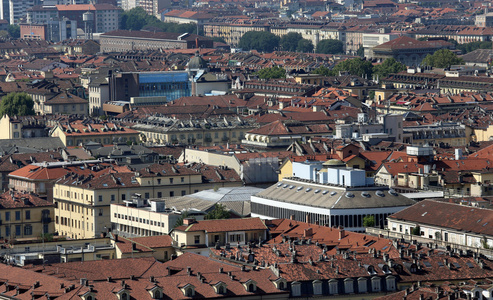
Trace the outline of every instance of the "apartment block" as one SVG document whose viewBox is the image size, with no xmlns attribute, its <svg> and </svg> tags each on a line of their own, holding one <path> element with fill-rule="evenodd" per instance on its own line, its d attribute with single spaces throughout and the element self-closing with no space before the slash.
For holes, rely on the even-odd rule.
<svg viewBox="0 0 493 300">
<path fill-rule="evenodd" d="M 54 205 L 32 194 L 28 194 L 11 192 L 6 192 L 0 195 L 0 237 L 11 240 L 21 238 L 29 238 L 38 237 L 44 234 L 50 234 L 54 233 L 54 224 L 52 220 Z"/>
</svg>

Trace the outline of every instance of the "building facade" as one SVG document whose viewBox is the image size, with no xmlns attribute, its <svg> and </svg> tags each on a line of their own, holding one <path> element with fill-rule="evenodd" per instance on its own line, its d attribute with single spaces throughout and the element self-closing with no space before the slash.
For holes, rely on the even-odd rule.
<svg viewBox="0 0 493 300">
<path fill-rule="evenodd" d="M 53 234 L 55 231 L 53 219 L 54 204 L 29 193 L 4 192 L 0 197 L 0 203 L 2 207 L 0 210 L 0 236 L 4 239 L 10 240 L 22 238 L 35 238 L 44 235 Z"/>
</svg>

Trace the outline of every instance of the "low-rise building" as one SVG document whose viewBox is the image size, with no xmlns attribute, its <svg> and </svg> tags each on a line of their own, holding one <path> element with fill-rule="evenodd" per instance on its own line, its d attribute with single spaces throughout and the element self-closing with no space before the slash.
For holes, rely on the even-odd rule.
<svg viewBox="0 0 493 300">
<path fill-rule="evenodd" d="M 242 144 L 249 146 L 264 148 L 277 147 L 286 147 L 295 142 L 298 142 L 312 137 L 328 135 L 332 133 L 332 129 L 326 124 L 305 124 L 301 122 L 291 121 L 282 121 L 278 120 L 258 128 L 248 131 L 245 135 L 245 139 L 242 140 Z"/>
<path fill-rule="evenodd" d="M 54 214 L 54 204 L 38 197 L 33 194 L 25 193 L 17 193 L 12 191 L 8 191 L 0 195 L 0 237 L 9 240 L 23 238 L 29 238 L 52 234 L 55 232 L 54 223 L 52 219 Z"/>
<path fill-rule="evenodd" d="M 60 236 L 54 236 L 52 241 L 37 237 L 12 240 L 8 243 L 4 244 L 6 247 L 1 249 L 0 252 L 10 263 L 20 266 L 58 263 L 63 263 L 77 261 L 85 261 L 115 259 L 115 248 L 109 237 L 78 240 L 68 240 L 64 237 Z"/>
<path fill-rule="evenodd" d="M 209 247 L 222 246 L 227 245 L 225 247 L 246 245 L 250 242 L 258 242 L 267 238 L 267 228 L 260 218 L 233 219 L 234 221 L 229 219 L 217 220 L 209 220 L 197 221 L 191 218 L 185 218 L 182 225 L 174 228 L 170 235 L 173 239 L 177 254 L 180 255 L 186 252 L 190 252 L 208 256 L 209 254 Z"/>
<path fill-rule="evenodd" d="M 50 131 L 50 136 L 55 137 L 59 137 L 66 146 L 73 146 L 82 145 L 83 143 L 94 142 L 101 143 L 105 145 L 114 143 L 115 142 L 126 142 L 137 143 L 140 141 L 139 132 L 135 130 L 124 127 L 111 123 L 104 122 L 102 123 L 87 123 L 83 121 L 75 121 L 73 122 L 63 124 L 59 123 Z"/>
<path fill-rule="evenodd" d="M 139 50 L 179 49 L 188 49 L 213 48 L 213 40 L 205 37 L 199 36 L 195 34 L 183 33 L 160 32 L 115 30 L 110 32 L 105 33 L 100 36 L 101 51 L 106 53 L 111 52 L 121 52 Z"/>
<path fill-rule="evenodd" d="M 184 210 L 178 209 L 172 206 L 166 207 L 166 201 L 158 199 L 144 199 L 139 196 L 134 195 L 132 200 L 125 200 L 125 204 L 111 204 L 111 216 L 112 232 L 120 235 L 129 237 L 150 236 L 167 235 L 184 216 L 194 217 L 197 220 L 202 220 L 205 213 L 194 209 Z"/>
<path fill-rule="evenodd" d="M 397 233 L 406 236 L 413 234 L 427 239 L 431 242 L 436 241 L 441 241 L 452 244 L 474 248 L 483 248 L 490 249 L 493 245 L 493 231 L 491 225 L 493 221 L 493 210 L 471 206 L 431 200 L 424 200 L 416 204 L 392 215 L 388 216 L 388 230 L 392 233 Z"/>
<path fill-rule="evenodd" d="M 246 120 L 231 116 L 215 117 L 210 117 L 206 119 L 196 119 L 182 120 L 169 117 L 157 117 L 149 116 L 138 121 L 138 123 L 132 126 L 131 129 L 140 132 L 142 141 L 151 144 L 164 144 L 166 143 L 192 145 L 201 145 L 208 146 L 220 143 L 240 143 L 247 132 L 256 127 L 256 123 L 252 120 Z"/>
<path fill-rule="evenodd" d="M 172 243 L 172 238 L 168 235 L 160 235 L 149 237 L 140 237 L 128 238 L 122 237 L 117 234 L 112 234 L 112 242 L 115 248 L 116 259 L 147 257 L 154 257 L 155 259 L 163 262 L 171 259 L 175 252 Z"/>
<path fill-rule="evenodd" d="M 454 45 L 443 40 L 419 41 L 407 36 L 403 36 L 371 48 L 370 55 L 371 58 L 376 58 L 380 59 L 393 58 L 402 63 L 408 66 L 418 66 L 426 56 L 435 52 L 441 49 L 454 49 Z"/>
<path fill-rule="evenodd" d="M 48 130 L 45 124 L 44 120 L 39 119 L 34 117 L 26 117 L 8 116 L 6 113 L 0 120 L 0 127 L 3 129 L 0 133 L 0 139 L 19 139 L 24 138 L 47 137 L 48 135 Z"/>
<path fill-rule="evenodd" d="M 367 178 L 364 170 L 346 168 L 344 162 L 333 159 L 327 162 L 322 170 L 318 171 L 313 170 L 315 180 L 299 178 L 287 178 L 259 193 L 251 198 L 252 217 L 258 217 L 268 219 L 286 218 L 292 216 L 298 221 L 303 221 L 308 218 L 311 222 L 331 226 L 340 226 L 353 231 L 364 231 L 363 220 L 366 216 L 373 216 L 375 226 L 383 228 L 386 223 L 386 217 L 415 203 L 415 202 L 387 188 L 373 185 L 373 178 Z"/>
</svg>

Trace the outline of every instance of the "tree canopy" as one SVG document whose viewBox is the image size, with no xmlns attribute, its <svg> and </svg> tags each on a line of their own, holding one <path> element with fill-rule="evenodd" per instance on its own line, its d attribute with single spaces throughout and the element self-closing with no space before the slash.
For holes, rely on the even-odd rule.
<svg viewBox="0 0 493 300">
<path fill-rule="evenodd" d="M 10 116 L 20 116 L 33 115 L 35 114 L 34 107 L 34 102 L 30 96 L 25 93 L 10 93 L 2 98 L 0 105 L 0 115 L 3 116 L 6 114 Z"/>
<path fill-rule="evenodd" d="M 317 53 L 330 54 L 338 54 L 343 53 L 343 42 L 339 40 L 331 39 L 324 39 L 326 40 L 322 40 L 317 44 L 316 51 Z"/>
<path fill-rule="evenodd" d="M 382 64 L 374 66 L 373 71 L 375 76 L 379 75 L 379 78 L 384 78 L 388 76 L 389 74 L 393 73 L 397 73 L 401 71 L 406 70 L 407 67 L 393 58 L 387 58 Z"/>
<path fill-rule="evenodd" d="M 18 25 L 10 25 L 7 27 L 7 31 L 10 37 L 15 39 L 20 38 L 20 26 Z"/>
<path fill-rule="evenodd" d="M 371 62 L 364 60 L 360 58 L 356 58 L 352 59 L 349 59 L 341 62 L 336 65 L 332 70 L 334 75 L 338 75 L 339 71 L 340 72 L 346 71 L 353 75 L 371 78 L 373 71 L 373 66 Z"/>
<path fill-rule="evenodd" d="M 321 66 L 312 71 L 313 74 L 319 74 L 325 76 L 333 76 L 334 74 L 332 70 L 325 66 Z"/>
<path fill-rule="evenodd" d="M 256 50 L 260 52 L 272 52 L 275 48 L 279 47 L 280 38 L 272 33 L 265 31 L 249 31 L 244 34 L 241 38 L 239 42 L 238 46 L 244 50 Z"/>
<path fill-rule="evenodd" d="M 457 57 L 457 55 L 451 51 L 447 49 L 441 49 L 432 54 L 427 55 L 423 60 L 421 64 L 427 66 L 429 66 L 439 68 L 447 68 L 451 66 L 452 65 L 462 64 L 463 62 L 462 58 Z"/>
<path fill-rule="evenodd" d="M 372 215 L 365 215 L 363 219 L 363 226 L 366 227 L 374 227 L 375 225 L 375 217 Z"/>
<path fill-rule="evenodd" d="M 282 78 L 285 78 L 286 76 L 286 72 L 283 68 L 278 66 L 276 66 L 269 68 L 265 68 L 260 70 L 256 73 L 259 78 L 262 79 Z"/>
<path fill-rule="evenodd" d="M 166 23 L 161 21 L 154 16 L 148 15 L 142 7 L 137 7 L 122 13 L 121 22 L 121 29 L 128 30 L 148 30 L 164 32 L 191 33 L 197 33 L 197 28 L 196 24 L 192 23 L 186 24 L 170 23 Z"/>
<path fill-rule="evenodd" d="M 219 219 L 226 219 L 230 217 L 230 213 L 224 205 L 220 204 L 215 204 L 214 207 L 214 209 L 208 213 L 207 214 L 205 217 L 206 220 Z"/>
<path fill-rule="evenodd" d="M 280 45 L 284 51 L 289 51 L 293 52 L 297 50 L 298 44 L 298 42 L 302 40 L 303 39 L 301 34 L 293 32 L 289 32 L 281 37 L 280 40 Z"/>
<path fill-rule="evenodd" d="M 300 52 L 305 53 L 313 52 L 314 47 L 313 42 L 307 39 L 302 39 L 298 41 L 298 45 L 297 46 L 296 51 Z"/>
</svg>

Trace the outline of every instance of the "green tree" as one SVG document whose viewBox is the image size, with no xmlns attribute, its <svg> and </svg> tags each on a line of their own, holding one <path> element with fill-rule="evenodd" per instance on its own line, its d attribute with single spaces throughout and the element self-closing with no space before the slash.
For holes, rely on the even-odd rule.
<svg viewBox="0 0 493 300">
<path fill-rule="evenodd" d="M 325 66 L 321 66 L 312 71 L 313 74 L 318 74 L 326 76 L 333 76 L 336 74 L 333 71 Z"/>
<path fill-rule="evenodd" d="M 154 16 L 148 15 L 142 7 L 137 7 L 122 13 L 120 24 L 121 29 L 128 30 L 143 30 L 163 32 L 192 33 L 197 33 L 197 25 L 194 23 L 185 24 L 171 23 L 166 23 L 161 21 Z"/>
<path fill-rule="evenodd" d="M 375 76 L 378 75 L 380 79 L 383 78 L 387 77 L 389 74 L 393 73 L 397 73 L 401 71 L 406 70 L 407 67 L 393 58 L 387 58 L 382 64 L 374 66 L 373 71 Z"/>
<path fill-rule="evenodd" d="M 492 42 L 490 41 L 479 41 L 462 44 L 459 44 L 452 39 L 448 41 L 450 42 L 454 41 L 456 45 L 456 49 L 460 50 L 462 54 L 465 54 L 474 51 L 478 49 L 491 49 L 492 47 Z"/>
<path fill-rule="evenodd" d="M 364 57 L 364 47 L 361 45 L 358 49 L 356 53 L 358 55 L 356 56 Z"/>
<path fill-rule="evenodd" d="M 415 227 L 414 227 L 411 232 L 412 235 L 415 235 L 420 236 L 421 234 L 421 230 L 419 225 Z"/>
<path fill-rule="evenodd" d="M 174 226 L 172 227 L 174 228 L 178 227 L 182 225 L 183 225 L 184 221 L 184 219 L 186 219 L 189 215 L 187 211 L 183 211 L 185 212 L 182 212 L 180 217 L 177 220 Z"/>
<path fill-rule="evenodd" d="M 10 93 L 2 98 L 0 105 L 0 115 L 3 116 L 6 114 L 10 116 L 15 116 L 35 115 L 34 108 L 34 102 L 30 96 L 25 93 Z"/>
<path fill-rule="evenodd" d="M 221 219 L 227 219 L 230 217 L 230 213 L 229 211 L 224 205 L 220 204 L 215 204 L 214 207 L 214 209 L 209 212 L 205 217 L 206 220 Z"/>
<path fill-rule="evenodd" d="M 314 47 L 312 42 L 310 40 L 306 39 L 302 39 L 298 41 L 298 45 L 297 46 L 296 51 L 304 53 L 309 53 L 313 52 Z"/>
<path fill-rule="evenodd" d="M 299 41 L 303 40 L 303 38 L 301 34 L 295 32 L 291 32 L 284 35 L 280 38 L 280 45 L 284 51 L 289 51 L 293 52 L 297 50 L 298 45 Z"/>
<path fill-rule="evenodd" d="M 430 54 L 425 57 L 422 62 L 422 65 L 434 67 L 439 68 L 447 68 L 451 66 L 451 65 L 455 65 L 462 64 L 463 62 L 462 58 L 457 57 L 457 55 L 451 51 L 447 49 L 442 49 L 437 51 L 433 54 Z"/>
<path fill-rule="evenodd" d="M 121 28 L 127 30 L 140 30 L 146 25 L 150 22 L 150 20 L 149 16 L 142 7 L 137 7 L 122 13 L 121 22 Z"/>
<path fill-rule="evenodd" d="M 10 25 L 7 27 L 7 31 L 10 37 L 15 39 L 20 38 L 20 26 L 18 25 Z"/>
<path fill-rule="evenodd" d="M 241 38 L 238 46 L 244 50 L 256 50 L 260 52 L 272 52 L 275 48 L 279 47 L 279 43 L 280 39 L 279 37 L 269 32 L 265 31 L 249 31 L 244 34 Z"/>
<path fill-rule="evenodd" d="M 322 40 L 317 44 L 316 51 L 317 53 L 330 54 L 339 54 L 343 53 L 343 42 L 339 40 L 331 39 L 324 39 L 326 40 Z"/>
<path fill-rule="evenodd" d="M 220 37 L 212 37 L 212 39 L 214 42 L 218 42 L 227 44 L 227 43 L 224 38 Z"/>
<path fill-rule="evenodd" d="M 257 76 L 261 79 L 283 78 L 287 77 L 286 76 L 286 73 L 284 69 L 283 68 L 278 66 L 275 66 L 271 68 L 266 68 L 262 69 L 257 72 L 256 71 Z"/>
<path fill-rule="evenodd" d="M 355 59 L 350 59 L 340 62 L 333 68 L 333 72 L 336 76 L 340 72 L 346 71 L 353 75 L 360 76 L 371 78 L 373 71 L 373 66 L 371 62 L 364 60 L 360 58 L 353 58 Z"/>
<path fill-rule="evenodd" d="M 365 215 L 363 219 L 363 226 L 366 227 L 374 227 L 375 225 L 375 217 L 372 215 Z"/>
</svg>

